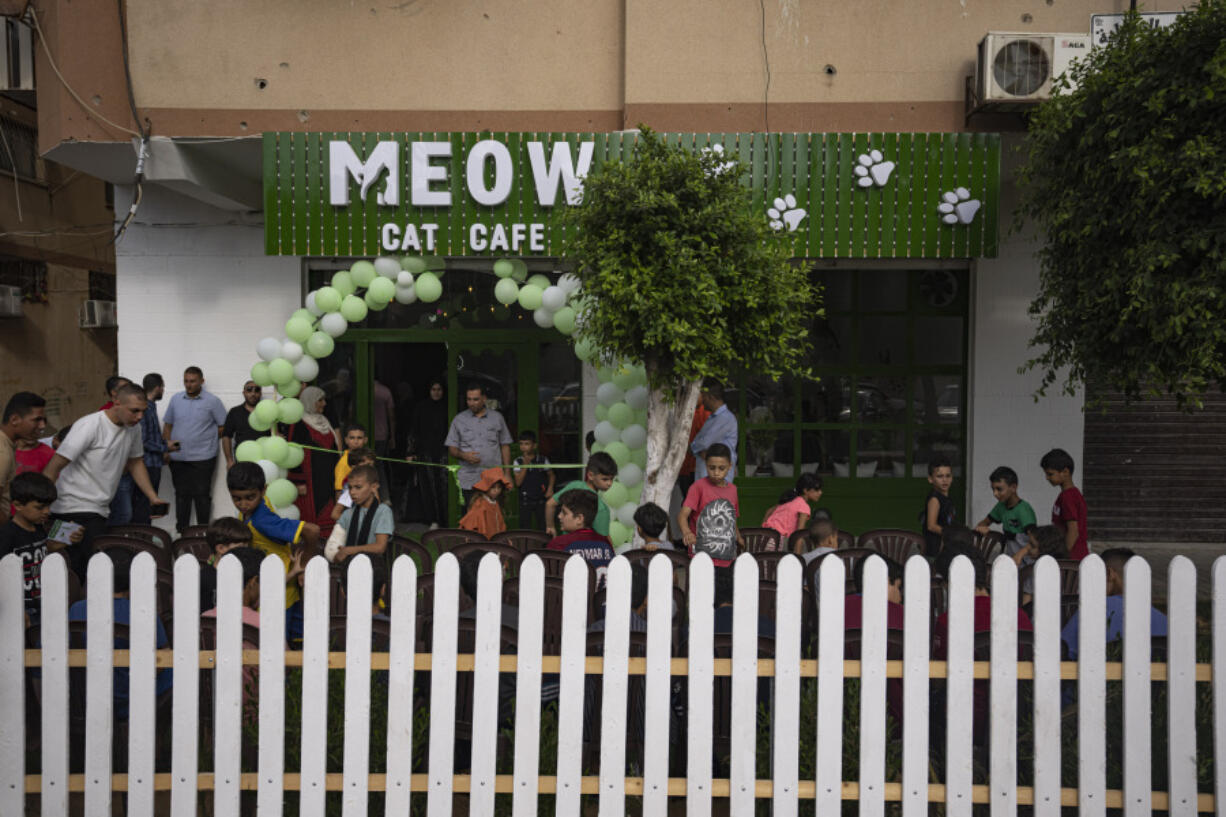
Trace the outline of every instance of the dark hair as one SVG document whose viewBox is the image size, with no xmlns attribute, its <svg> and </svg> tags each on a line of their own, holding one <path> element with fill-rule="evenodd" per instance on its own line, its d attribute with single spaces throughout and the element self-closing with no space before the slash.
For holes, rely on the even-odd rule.
<svg viewBox="0 0 1226 817">
<path fill-rule="evenodd" d="M 990 484 L 998 481 L 1002 481 L 1009 485 L 1016 486 L 1018 483 L 1018 476 L 1014 470 L 1005 466 L 1000 466 L 991 472 L 989 479 Z"/>
<path fill-rule="evenodd" d="M 634 512 L 633 519 L 636 525 L 648 536 L 657 537 L 667 529 L 669 522 L 667 513 L 656 504 L 648 502 L 638 507 Z"/>
<path fill-rule="evenodd" d="M 1122 575 L 1126 563 L 1132 558 L 1137 555 L 1133 550 L 1126 548 L 1111 548 L 1104 551 L 1099 554 L 1107 568 L 1116 572 Z"/>
<path fill-rule="evenodd" d="M 706 393 L 716 399 L 723 401 L 725 394 L 724 385 L 719 381 L 712 378 L 705 378 L 702 383 L 701 388 L 702 392 Z"/>
<path fill-rule="evenodd" d="M 479 564 L 487 551 L 472 551 L 464 556 L 459 562 L 459 584 L 464 593 L 475 603 L 477 597 Z"/>
<path fill-rule="evenodd" d="M 378 470 L 372 465 L 365 464 L 354 467 L 349 473 L 348 478 L 352 480 L 355 476 L 361 478 L 369 483 L 379 483 Z"/>
<path fill-rule="evenodd" d="M 582 517 L 584 521 L 584 526 L 590 528 L 594 523 L 598 510 L 598 499 L 595 492 L 583 489 L 572 489 L 561 495 L 560 505 L 568 509 L 571 514 Z"/>
<path fill-rule="evenodd" d="M 150 391 L 158 387 L 164 387 L 164 380 L 161 374 L 157 373 L 149 373 L 144 376 L 141 385 L 146 392 Z"/>
<path fill-rule="evenodd" d="M 125 382 L 131 382 L 130 379 L 123 376 L 113 375 L 107 378 L 105 382 L 104 389 L 108 396 Z"/>
<path fill-rule="evenodd" d="M 892 585 L 896 582 L 901 582 L 904 578 L 904 569 L 902 565 L 893 559 L 877 554 L 885 563 L 887 571 L 887 584 Z M 864 594 L 864 568 L 870 558 L 866 557 L 855 561 L 853 569 L 853 579 L 857 594 Z"/>
<path fill-rule="evenodd" d="M 538 440 L 536 433 L 530 430 L 523 430 L 518 435 L 517 439 L 520 441 L 529 441 L 535 444 Z"/>
<path fill-rule="evenodd" d="M 6 423 L 16 414 L 20 419 L 28 416 L 34 409 L 46 407 L 46 400 L 39 395 L 32 392 L 22 391 L 14 394 L 9 400 L 5 407 L 2 422 Z"/>
<path fill-rule="evenodd" d="M 1044 470 L 1062 471 L 1067 469 L 1070 475 L 1074 474 L 1075 466 L 1073 458 L 1063 449 L 1056 448 L 1046 453 L 1040 460 L 1040 467 Z"/>
<path fill-rule="evenodd" d="M 350 423 L 345 425 L 342 435 L 342 439 L 346 438 L 352 431 L 360 431 L 366 436 L 368 433 L 364 426 L 358 423 Z"/>
<path fill-rule="evenodd" d="M 263 490 L 265 486 L 265 475 L 263 469 L 257 464 L 253 462 L 238 462 L 227 472 L 226 481 L 228 490 L 232 491 Z"/>
<path fill-rule="evenodd" d="M 187 367 L 184 371 L 184 375 L 193 374 L 203 378 L 203 371 L 198 367 L 193 365 Z"/>
<path fill-rule="evenodd" d="M 648 594 L 648 570 L 646 566 L 640 562 L 631 566 L 631 610 L 637 610 L 646 601 Z"/>
<path fill-rule="evenodd" d="M 53 438 L 55 441 L 62 442 L 71 430 L 73 424 L 70 423 L 57 431 Z"/>
<path fill-rule="evenodd" d="M 734 576 L 732 567 L 714 567 L 714 585 L 713 602 L 715 607 L 733 603 L 734 596 Z"/>
<path fill-rule="evenodd" d="M 479 381 L 472 381 L 467 383 L 465 389 L 465 393 L 476 390 L 483 396 L 489 396 L 485 385 Z"/>
<path fill-rule="evenodd" d="M 115 404 L 127 398 L 134 397 L 139 397 L 142 402 L 147 402 L 147 397 L 145 389 L 133 383 L 129 382 L 119 387 L 116 391 Z"/>
<path fill-rule="evenodd" d="M 39 472 L 33 471 L 19 474 L 9 483 L 12 503 L 24 503 L 35 502 L 45 505 L 49 505 L 57 499 L 57 489 L 54 481 Z"/>
<path fill-rule="evenodd" d="M 810 521 L 827 520 L 833 522 L 833 514 L 829 509 L 823 508 L 816 508 L 811 516 Z"/>
<path fill-rule="evenodd" d="M 243 546 L 250 546 L 253 538 L 251 530 L 246 523 L 235 517 L 221 517 L 214 520 L 209 524 L 205 535 L 206 541 L 210 549 L 215 549 L 220 545 L 239 543 Z"/>
<path fill-rule="evenodd" d="M 1065 535 L 1061 529 L 1054 525 L 1035 526 L 1031 531 L 1041 555 L 1048 555 L 1058 559 L 1064 559 L 1068 557 Z"/>
<path fill-rule="evenodd" d="M 976 588 L 988 589 L 988 575 L 987 564 L 981 552 L 976 547 L 967 547 L 960 545 L 945 545 L 934 561 L 934 573 L 943 577 L 949 581 L 951 565 L 956 556 L 963 555 L 970 559 L 974 573 L 974 580 Z"/>
<path fill-rule="evenodd" d="M 780 496 L 778 504 L 784 504 L 802 496 L 806 491 L 813 490 L 821 490 L 823 484 L 821 478 L 815 474 L 811 473 L 802 473 L 796 482 L 795 488 L 784 491 Z"/>
<path fill-rule="evenodd" d="M 385 559 L 379 554 L 355 554 L 344 561 L 342 568 L 345 577 L 344 590 L 347 597 L 351 594 L 352 568 L 355 560 L 361 556 L 366 555 L 371 565 L 371 596 L 372 602 L 378 601 L 387 581 L 387 571 Z"/>
<path fill-rule="evenodd" d="M 596 440 L 595 436 L 594 431 L 588 431 L 585 437 L 585 450 L 589 453 Z"/>
<path fill-rule="evenodd" d="M 805 535 L 806 543 L 806 549 L 812 549 L 817 547 L 832 535 L 837 536 L 838 530 L 832 519 L 828 518 L 811 518 Z"/>
<path fill-rule="evenodd" d="M 967 548 L 977 550 L 975 546 L 974 533 L 971 529 L 961 525 L 952 524 L 943 527 L 941 535 L 942 548 Z"/>
<path fill-rule="evenodd" d="M 952 469 L 952 463 L 949 457 L 943 454 L 933 454 L 930 458 L 927 467 L 928 476 L 933 476 L 938 468 L 944 467 L 948 467 Z"/>
<path fill-rule="evenodd" d="M 348 461 L 351 466 L 356 468 L 355 462 L 368 463 L 372 463 L 376 461 L 376 455 L 374 451 L 368 447 L 362 447 L 353 449 L 348 452 Z"/>
<path fill-rule="evenodd" d="M 590 455 L 585 470 L 588 472 L 601 476 L 611 476 L 615 477 L 618 473 L 618 466 L 615 460 L 608 454 L 604 452 L 598 452 Z"/>
<path fill-rule="evenodd" d="M 232 550 L 222 558 L 222 562 L 232 556 L 238 559 L 242 570 L 242 584 L 244 588 L 254 578 L 259 578 L 262 563 L 265 556 L 263 552 L 253 547 L 240 547 Z"/>
<path fill-rule="evenodd" d="M 732 456 L 730 448 L 726 445 L 722 443 L 713 443 L 706 449 L 704 461 L 713 458 L 720 457 L 727 459 L 731 462 Z"/>
</svg>

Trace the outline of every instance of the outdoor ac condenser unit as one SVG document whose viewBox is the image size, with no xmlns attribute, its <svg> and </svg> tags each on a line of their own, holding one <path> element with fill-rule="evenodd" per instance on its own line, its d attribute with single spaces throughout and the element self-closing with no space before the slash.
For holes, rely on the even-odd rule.
<svg viewBox="0 0 1226 817">
<path fill-rule="evenodd" d="M 104 328 L 117 326 L 116 313 L 116 305 L 115 301 L 87 300 L 82 303 L 80 314 L 80 328 Z"/>
<path fill-rule="evenodd" d="M 0 318 L 20 318 L 24 316 L 23 309 L 22 293 L 20 288 L 15 286 L 0 286 Z"/>
<path fill-rule="evenodd" d="M 1033 104 L 1050 98 L 1054 79 L 1063 74 L 1073 60 L 1083 56 L 1089 52 L 1091 39 L 1089 35 L 1052 33 L 1042 34 L 1003 32 L 989 32 L 980 42 L 978 52 L 976 95 L 979 106 L 1001 109 L 1009 107 L 999 103 L 1014 103 Z"/>
</svg>

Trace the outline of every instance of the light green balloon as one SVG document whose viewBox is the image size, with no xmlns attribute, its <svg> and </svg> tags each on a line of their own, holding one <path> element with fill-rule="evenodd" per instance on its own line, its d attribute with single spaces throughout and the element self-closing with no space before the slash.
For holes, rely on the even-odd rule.
<svg viewBox="0 0 1226 817">
<path fill-rule="evenodd" d="M 376 312 L 384 310 L 389 306 L 389 302 L 376 297 L 368 290 L 363 297 L 364 302 L 370 311 Z"/>
<path fill-rule="evenodd" d="M 641 469 L 645 469 L 647 465 L 647 448 L 643 448 L 632 451 L 630 461 Z"/>
<path fill-rule="evenodd" d="M 598 423 L 608 419 L 608 407 L 603 405 L 604 404 L 597 403 L 595 410 L 595 417 Z"/>
<path fill-rule="evenodd" d="M 612 544 L 616 547 L 623 545 L 630 541 L 633 532 L 619 521 L 614 520 L 610 522 L 610 529 L 609 538 Z"/>
<path fill-rule="evenodd" d="M 371 282 L 367 295 L 375 299 L 383 302 L 384 306 L 391 302 L 395 295 L 396 285 L 394 281 L 380 276 Z"/>
<path fill-rule="evenodd" d="M 503 279 L 508 278 L 514 273 L 514 267 L 510 261 L 506 259 L 501 259 L 494 262 L 493 269 L 495 275 Z"/>
<path fill-rule="evenodd" d="M 503 278 L 497 282 L 494 291 L 495 298 L 500 303 L 508 306 L 516 302 L 519 296 L 519 286 L 515 281 L 509 278 Z"/>
<path fill-rule="evenodd" d="M 613 442 L 608 444 L 605 448 L 605 452 L 612 457 L 620 468 L 631 461 L 631 453 L 628 447 L 618 439 Z"/>
<path fill-rule="evenodd" d="M 278 464 L 288 453 L 288 443 L 284 438 L 277 436 L 271 435 L 260 438 L 259 442 L 264 459 L 267 459 Z"/>
<path fill-rule="evenodd" d="M 304 411 L 303 405 L 297 398 L 291 397 L 286 397 L 277 403 L 279 422 L 288 425 L 299 422 L 302 418 Z M 277 458 L 269 458 L 277 462 Z"/>
<path fill-rule="evenodd" d="M 592 340 L 587 337 L 582 337 L 575 343 L 574 350 L 576 357 L 580 360 L 586 362 L 590 362 L 593 358 L 595 354 L 595 346 Z"/>
<path fill-rule="evenodd" d="M 283 397 L 296 397 L 300 392 L 303 387 L 302 383 L 296 379 L 288 382 L 277 384 L 276 389 L 277 393 Z"/>
<path fill-rule="evenodd" d="M 575 319 L 575 312 L 571 307 L 567 306 L 557 311 L 554 315 L 553 319 L 555 328 L 564 335 L 572 335 L 576 328 Z"/>
<path fill-rule="evenodd" d="M 633 368 L 634 385 L 641 385 L 646 386 L 648 383 L 648 376 L 644 366 L 642 365 L 638 365 Z"/>
<path fill-rule="evenodd" d="M 648 411 L 644 409 L 642 410 L 635 411 L 634 416 L 634 422 L 646 428 L 648 424 Z"/>
<path fill-rule="evenodd" d="M 353 294 L 345 296 L 342 302 L 340 310 L 341 315 L 351 323 L 361 322 L 366 316 L 368 311 L 368 307 L 363 299 Z"/>
<path fill-rule="evenodd" d="M 602 365 L 597 368 L 598 383 L 611 383 L 614 375 L 616 371 L 614 367 Z"/>
<path fill-rule="evenodd" d="M 628 499 L 628 491 L 625 485 L 615 480 L 603 494 L 603 498 L 606 505 L 611 509 L 615 509 L 624 504 Z"/>
<path fill-rule="evenodd" d="M 248 416 L 248 422 L 251 428 L 260 432 L 268 431 L 272 425 L 272 421 L 265 421 L 253 410 Z"/>
<path fill-rule="evenodd" d="M 271 376 L 268 362 L 260 361 L 253 365 L 251 372 L 251 379 L 259 386 L 264 387 L 273 385 L 274 381 Z"/>
<path fill-rule="evenodd" d="M 343 296 L 337 289 L 331 286 L 325 286 L 317 290 L 315 301 L 317 307 L 325 313 L 338 311 Z"/>
<path fill-rule="evenodd" d="M 614 425 L 617 429 L 624 429 L 633 424 L 634 416 L 633 410 L 624 402 L 617 402 L 608 408 L 608 421 Z"/>
<path fill-rule="evenodd" d="M 286 336 L 291 340 L 298 343 L 303 343 L 310 337 L 313 330 L 311 322 L 298 317 L 293 317 L 286 322 L 285 327 Z"/>
<path fill-rule="evenodd" d="M 261 423 L 270 424 L 275 422 L 278 416 L 278 413 L 276 401 L 266 398 L 259 401 L 253 409 L 252 414 L 259 419 Z"/>
<path fill-rule="evenodd" d="M 552 282 L 550 280 L 546 275 L 538 273 L 529 277 L 527 282 L 532 285 L 539 287 L 542 291 L 550 286 Z"/>
<path fill-rule="evenodd" d="M 415 257 L 405 256 L 401 261 L 401 268 L 416 276 L 427 269 L 425 261 L 419 257 Z"/>
<path fill-rule="evenodd" d="M 292 469 L 301 465 L 305 457 L 305 451 L 301 445 L 293 443 L 289 443 L 286 458 L 282 461 L 281 465 L 287 469 Z"/>
<path fill-rule="evenodd" d="M 283 358 L 277 358 L 268 364 L 269 368 L 269 373 L 274 383 L 281 383 L 288 382 L 294 378 L 293 365 L 287 360 Z"/>
<path fill-rule="evenodd" d="M 293 504 L 297 496 L 297 487 L 287 479 L 277 479 L 267 486 L 265 494 L 275 509 L 281 509 Z"/>
<path fill-rule="evenodd" d="M 424 272 L 415 279 L 415 290 L 419 299 L 424 302 L 429 303 L 437 301 L 441 296 L 443 292 L 443 286 L 436 273 L 430 272 Z"/>
<path fill-rule="evenodd" d="M 355 284 L 359 287 L 368 287 L 374 279 L 377 273 L 372 262 L 368 261 L 358 261 L 353 264 L 350 269 L 350 274 Z"/>
<path fill-rule="evenodd" d="M 306 343 L 306 349 L 309 355 L 317 359 L 325 358 L 332 354 L 335 346 L 335 342 L 333 338 L 325 332 L 319 331 L 315 331 L 308 339 Z"/>
<path fill-rule="evenodd" d="M 236 460 L 242 462 L 255 462 L 262 458 L 262 450 L 260 444 L 254 440 L 246 440 L 238 445 L 235 450 L 234 455 Z"/>
<path fill-rule="evenodd" d="M 542 296 L 543 292 L 541 288 L 532 284 L 526 284 L 520 289 L 518 299 L 520 306 L 527 310 L 533 311 L 540 307 L 542 303 Z"/>
<path fill-rule="evenodd" d="M 628 390 L 636 385 L 636 381 L 633 368 L 624 365 L 617 368 L 612 378 L 612 382 L 624 391 Z"/>
<path fill-rule="evenodd" d="M 598 442 L 594 442 L 590 448 L 591 453 L 599 453 L 604 452 L 605 448 L 604 444 Z"/>
<path fill-rule="evenodd" d="M 528 275 L 528 271 L 526 263 L 521 259 L 516 258 L 509 261 L 512 265 L 512 276 L 514 280 L 521 283 L 526 282 Z"/>
<path fill-rule="evenodd" d="M 353 294 L 356 290 L 356 286 L 349 271 L 343 270 L 335 273 L 331 282 L 332 287 L 343 297 Z"/>
</svg>

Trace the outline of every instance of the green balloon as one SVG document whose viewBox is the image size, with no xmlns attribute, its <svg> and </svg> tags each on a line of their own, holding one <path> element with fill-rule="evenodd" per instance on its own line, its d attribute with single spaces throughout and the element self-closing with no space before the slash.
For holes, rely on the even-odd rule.
<svg viewBox="0 0 1226 817">
<path fill-rule="evenodd" d="M 645 447 L 631 452 L 631 456 L 630 461 L 641 469 L 645 469 L 647 466 L 647 451 Z"/>
<path fill-rule="evenodd" d="M 514 273 L 514 267 L 509 259 L 501 259 L 494 262 L 493 269 L 496 276 L 503 279 L 508 278 Z"/>
<path fill-rule="evenodd" d="M 577 358 L 582 361 L 586 362 L 590 362 L 595 355 L 596 351 L 595 346 L 591 339 L 587 337 L 581 337 L 575 344 L 574 351 Z M 555 326 L 556 324 L 556 315 L 555 317 Z"/>
<path fill-rule="evenodd" d="M 616 370 L 616 369 L 610 366 L 606 366 L 602 365 L 597 368 L 597 372 L 598 382 L 603 383 L 611 383 Z"/>
<path fill-rule="evenodd" d="M 443 287 L 441 282 L 436 274 L 432 272 L 423 272 L 415 281 L 415 290 L 420 300 L 427 303 L 431 303 L 437 301 L 441 296 L 443 292 Z"/>
<path fill-rule="evenodd" d="M 625 392 L 636 384 L 632 368 L 624 365 L 616 370 L 612 378 L 612 382 Z"/>
<path fill-rule="evenodd" d="M 634 411 L 625 402 L 618 402 L 609 407 L 608 412 L 608 419 L 617 429 L 623 429 L 634 423 Z"/>
<path fill-rule="evenodd" d="M 527 264 L 521 259 L 516 258 L 509 261 L 512 265 L 512 277 L 517 281 L 521 283 L 527 280 L 528 274 Z"/>
<path fill-rule="evenodd" d="M 289 443 L 287 454 L 281 465 L 287 469 L 292 469 L 301 465 L 305 457 L 305 451 L 301 445 L 293 443 Z"/>
<path fill-rule="evenodd" d="M 259 442 L 252 440 L 246 440 L 238 445 L 235 450 L 234 455 L 236 460 L 242 462 L 255 462 L 262 458 L 262 450 Z"/>
<path fill-rule="evenodd" d="M 575 312 L 571 307 L 567 306 L 557 311 L 554 315 L 553 319 L 555 328 L 564 335 L 570 336 L 574 332 L 576 327 L 575 320 Z"/>
<path fill-rule="evenodd" d="M 291 340 L 298 343 L 303 343 L 310 337 L 313 330 L 311 322 L 297 317 L 293 317 L 286 322 L 285 327 L 286 336 Z"/>
<path fill-rule="evenodd" d="M 343 296 L 337 289 L 331 286 L 325 286 L 317 290 L 315 301 L 317 307 L 325 313 L 338 311 Z"/>
<path fill-rule="evenodd" d="M 261 438 L 259 441 L 264 460 L 267 459 L 278 464 L 288 453 L 288 444 L 284 438 L 269 435 Z"/>
<path fill-rule="evenodd" d="M 595 417 L 598 422 L 602 422 L 608 419 L 608 407 L 603 405 L 604 404 L 597 403 L 595 410 Z"/>
<path fill-rule="evenodd" d="M 261 387 L 270 386 L 275 382 L 272 378 L 270 372 L 269 363 L 261 361 L 253 365 L 250 374 L 253 381 Z"/>
<path fill-rule="evenodd" d="M 605 452 L 611 456 L 617 464 L 619 468 L 623 467 L 631 461 L 631 453 L 628 447 L 618 439 L 613 442 L 608 444 L 605 448 Z"/>
<path fill-rule="evenodd" d="M 307 321 L 308 323 L 312 323 L 316 320 L 316 316 L 304 307 L 297 309 L 291 314 L 290 319 L 301 319 Z"/>
<path fill-rule="evenodd" d="M 590 448 L 591 453 L 600 453 L 605 451 L 605 447 L 604 444 L 598 442 L 594 442 Z"/>
<path fill-rule="evenodd" d="M 495 287 L 494 294 L 497 301 L 504 305 L 509 305 L 514 303 L 518 300 L 519 294 L 519 286 L 515 281 L 509 278 L 504 278 L 499 280 Z"/>
<path fill-rule="evenodd" d="M 648 377 L 644 365 L 638 365 L 633 368 L 634 385 L 642 385 L 646 386 L 648 383 Z"/>
<path fill-rule="evenodd" d="M 535 286 L 539 287 L 542 291 L 550 286 L 552 282 L 550 280 L 546 275 L 538 273 L 533 275 L 528 278 L 528 283 Z"/>
<path fill-rule="evenodd" d="M 293 365 L 287 360 L 283 358 L 278 358 L 268 363 L 270 375 L 274 383 L 281 383 L 288 382 L 294 378 Z"/>
<path fill-rule="evenodd" d="M 275 422 L 278 416 L 277 403 L 273 400 L 265 398 L 259 401 L 253 409 L 252 414 L 258 418 L 261 423 L 270 424 Z"/>
<path fill-rule="evenodd" d="M 251 428 L 260 432 L 268 431 L 272 425 L 272 421 L 267 421 L 263 419 L 253 410 L 248 416 L 248 422 Z"/>
<path fill-rule="evenodd" d="M 632 533 L 628 527 L 619 521 L 614 520 L 610 522 L 610 527 L 609 538 L 612 544 L 616 547 L 623 545 L 630 541 Z"/>
<path fill-rule="evenodd" d="M 376 312 L 384 310 L 389 306 L 389 302 L 376 297 L 368 290 L 363 297 L 364 302 L 370 311 Z"/>
<path fill-rule="evenodd" d="M 304 411 L 303 405 L 297 398 L 291 397 L 286 397 L 277 403 L 279 422 L 288 425 L 299 422 L 302 418 Z"/>
<path fill-rule="evenodd" d="M 335 273 L 331 282 L 332 288 L 334 288 L 342 298 L 352 294 L 356 291 L 356 286 L 349 271 L 343 270 Z"/>
<path fill-rule="evenodd" d="M 391 302 L 395 295 L 396 283 L 390 279 L 381 276 L 371 282 L 367 292 L 368 300 L 372 298 L 383 303 L 383 307 Z"/>
<path fill-rule="evenodd" d="M 276 392 L 283 397 L 296 397 L 300 392 L 303 387 L 302 383 L 295 379 L 285 383 L 276 384 Z"/>
<path fill-rule="evenodd" d="M 343 300 L 341 305 L 340 312 L 345 319 L 351 323 L 359 322 L 365 318 L 369 309 L 363 299 L 353 295 L 347 295 Z"/>
<path fill-rule="evenodd" d="M 445 259 L 439 256 L 429 255 L 423 255 L 422 260 L 426 269 L 434 272 L 437 277 L 442 277 L 445 272 L 446 263 Z"/>
<path fill-rule="evenodd" d="M 648 411 L 645 409 L 634 412 L 634 422 L 646 428 L 648 424 Z"/>
<path fill-rule="evenodd" d="M 353 264 L 350 269 L 350 274 L 355 284 L 359 287 L 368 287 L 374 279 L 377 274 L 373 263 L 366 261 L 358 261 Z"/>
<path fill-rule="evenodd" d="M 543 292 L 541 288 L 532 284 L 526 284 L 520 289 L 518 299 L 520 306 L 527 310 L 533 311 L 539 308 L 542 303 L 542 296 Z"/>
<path fill-rule="evenodd" d="M 419 257 L 412 257 L 406 256 L 401 261 L 401 268 L 416 276 L 427 269 L 425 261 Z"/>
<path fill-rule="evenodd" d="M 287 479 L 277 479 L 267 486 L 265 494 L 274 507 L 279 510 L 292 505 L 297 497 L 297 487 Z"/>
<path fill-rule="evenodd" d="M 611 509 L 615 509 L 626 503 L 628 499 L 628 491 L 625 485 L 615 480 L 603 494 L 603 498 L 606 505 Z"/>
<path fill-rule="evenodd" d="M 315 331 L 308 339 L 306 343 L 306 350 L 310 356 L 318 359 L 327 357 L 332 354 L 335 346 L 335 342 L 331 336 L 324 332 L 320 331 Z"/>
</svg>

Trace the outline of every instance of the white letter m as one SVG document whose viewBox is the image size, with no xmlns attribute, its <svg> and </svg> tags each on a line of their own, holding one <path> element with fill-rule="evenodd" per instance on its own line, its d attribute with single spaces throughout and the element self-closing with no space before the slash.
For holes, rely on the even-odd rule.
<svg viewBox="0 0 1226 817">
<path fill-rule="evenodd" d="M 378 205 L 399 206 L 400 171 L 399 162 L 399 144 L 393 141 L 379 141 L 365 162 L 360 161 L 350 143 L 342 141 L 331 141 L 329 147 L 330 203 L 335 206 L 344 206 L 350 203 L 349 184 L 350 175 L 360 185 L 359 196 L 364 201 L 369 190 L 379 179 L 383 172 L 388 171 L 385 189 L 377 194 Z"/>
</svg>

